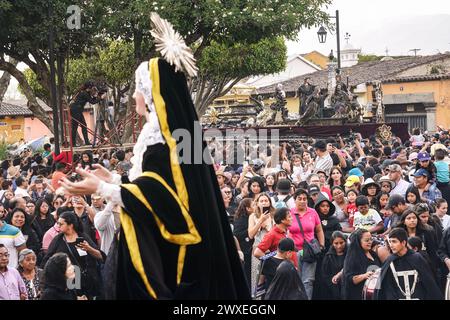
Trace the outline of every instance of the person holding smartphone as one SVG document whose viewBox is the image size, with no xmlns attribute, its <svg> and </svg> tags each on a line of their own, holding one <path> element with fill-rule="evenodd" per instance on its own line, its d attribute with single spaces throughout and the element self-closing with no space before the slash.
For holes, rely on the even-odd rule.
<svg viewBox="0 0 450 320">
<path fill-rule="evenodd" d="M 249 216 L 249 220 L 248 235 L 249 239 L 254 239 L 253 250 L 255 250 L 264 237 L 272 228 L 275 224 L 273 217 L 275 212 L 275 208 L 272 205 L 270 197 L 265 193 L 260 193 L 256 198 L 254 202 L 254 212 Z M 251 280 L 252 288 L 254 288 L 256 284 L 259 264 L 260 262 L 258 258 L 252 257 L 251 275 Z"/>
<path fill-rule="evenodd" d="M 81 273 L 81 289 L 77 290 L 77 296 L 85 295 L 90 299 L 101 295 L 100 283 L 100 275 L 97 268 L 97 262 L 103 262 L 105 256 L 87 234 L 83 232 L 83 227 L 81 222 L 77 215 L 72 211 L 66 211 L 61 214 L 57 223 L 60 229 L 60 233 L 54 238 L 49 247 L 46 255 L 42 262 L 41 266 L 45 266 L 46 262 L 56 253 L 66 253 L 73 265 L 78 267 Z"/>
</svg>

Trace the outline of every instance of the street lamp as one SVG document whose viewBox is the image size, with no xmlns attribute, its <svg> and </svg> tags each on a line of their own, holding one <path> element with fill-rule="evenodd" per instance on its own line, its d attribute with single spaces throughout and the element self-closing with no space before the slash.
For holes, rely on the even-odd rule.
<svg viewBox="0 0 450 320">
<path fill-rule="evenodd" d="M 322 25 L 317 33 L 319 38 L 319 43 L 323 43 L 322 44 L 326 42 L 327 32 L 326 30 Z"/>
<path fill-rule="evenodd" d="M 340 73 L 341 65 L 340 43 L 340 36 L 339 15 L 339 10 L 336 10 L 336 16 L 330 16 L 330 18 L 335 18 L 336 20 L 336 25 L 337 45 L 337 50 L 338 66 L 337 71 L 338 75 Z M 317 33 L 319 38 L 319 42 L 321 43 L 325 43 L 326 41 L 327 31 L 322 25 Z"/>
</svg>

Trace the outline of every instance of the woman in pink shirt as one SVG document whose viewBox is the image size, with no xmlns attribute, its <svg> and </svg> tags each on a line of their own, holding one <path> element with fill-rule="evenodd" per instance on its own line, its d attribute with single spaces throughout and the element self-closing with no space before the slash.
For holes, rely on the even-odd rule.
<svg viewBox="0 0 450 320">
<path fill-rule="evenodd" d="M 308 299 L 312 299 L 314 281 L 315 279 L 315 273 L 317 262 L 311 262 L 302 261 L 304 239 L 309 242 L 316 237 L 318 240 L 322 249 L 325 247 L 325 239 L 320 219 L 317 213 L 314 209 L 308 207 L 307 204 L 308 194 L 306 190 L 300 189 L 294 194 L 294 198 L 296 206 L 291 211 L 293 219 L 292 225 L 289 227 L 289 231 L 299 251 L 299 264 L 302 281 L 304 285 Z M 303 236 L 298 221 L 300 220 L 304 233 L 304 238 Z"/>
</svg>

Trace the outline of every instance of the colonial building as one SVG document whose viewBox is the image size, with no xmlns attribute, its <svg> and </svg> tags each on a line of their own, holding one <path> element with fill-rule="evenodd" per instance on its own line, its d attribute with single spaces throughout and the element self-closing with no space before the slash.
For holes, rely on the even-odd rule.
<svg viewBox="0 0 450 320">
<path fill-rule="evenodd" d="M 410 76 L 390 78 L 382 81 L 382 85 L 384 97 L 385 113 L 386 122 L 407 122 L 410 129 L 417 127 L 431 131 L 435 131 L 436 125 L 441 125 L 447 128 L 450 126 L 450 73 L 442 75 Z M 367 99 L 370 100 L 373 96 L 373 86 L 369 82 L 367 93 Z"/>
</svg>

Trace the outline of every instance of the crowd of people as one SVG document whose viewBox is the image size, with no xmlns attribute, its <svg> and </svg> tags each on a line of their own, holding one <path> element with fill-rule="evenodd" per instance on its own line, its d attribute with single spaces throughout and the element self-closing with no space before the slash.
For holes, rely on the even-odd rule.
<svg viewBox="0 0 450 320">
<path fill-rule="evenodd" d="M 242 165 L 217 160 L 218 155 L 227 160 L 227 148 L 215 140 L 209 142 L 208 147 L 214 159 L 217 179 L 251 294 L 254 298 L 281 299 L 360 299 L 368 294 L 365 284 L 377 274 L 379 286 L 373 296 L 382 299 L 442 299 L 450 266 L 450 217 L 447 212 L 450 199 L 448 150 L 450 139 L 448 132 L 442 131 L 431 137 L 426 137 L 415 131 L 409 142 L 395 138 L 385 142 L 373 136 L 364 140 L 359 134 L 349 140 L 339 136 L 324 140 L 286 142 L 268 148 L 267 153 L 254 156 L 252 145 L 242 143 L 247 157 Z M 51 152 L 53 146 L 47 143 L 43 154 L 26 150 L 17 158 L 4 160 L 1 165 L 0 218 L 0 299 L 107 299 L 113 296 L 108 259 L 115 254 L 120 206 L 109 203 L 97 193 L 85 197 L 72 195 L 60 185 L 62 177 L 78 182 L 83 178 L 71 171 L 70 160 L 77 166 L 91 171 L 101 167 L 126 177 L 132 167 L 133 150 L 88 151 L 73 155 L 73 159 L 64 159 Z M 81 275 L 79 287 L 68 289 L 67 282 L 76 281 L 77 269 Z M 279 156 L 277 164 L 273 161 L 275 152 Z"/>
<path fill-rule="evenodd" d="M 74 155 L 73 159 L 64 158 L 51 152 L 53 146 L 49 143 L 44 146 L 44 153 L 34 153 L 29 149 L 25 149 L 17 158 L 4 160 L 1 165 L 0 220 L 0 300 L 21 299 L 92 299 L 107 298 L 103 277 L 103 270 L 111 245 L 114 241 L 116 232 L 119 228 L 119 207 L 106 203 L 99 193 L 84 197 L 71 195 L 61 187 L 60 181 L 65 177 L 72 181 L 78 181 L 82 178 L 72 170 L 71 160 L 74 166 L 93 170 L 97 164 L 122 175 L 127 175 L 131 167 L 132 149 L 103 150 L 93 153 L 89 151 Z M 81 279 L 78 290 L 67 290 L 67 281 L 76 283 L 75 267 L 79 268 Z"/>
<path fill-rule="evenodd" d="M 448 207 L 449 197 L 449 132 L 442 130 L 432 136 L 428 136 L 415 129 L 408 142 L 395 137 L 385 142 L 374 136 L 364 139 L 359 134 L 346 140 L 339 136 L 307 143 L 296 141 L 271 147 L 257 159 L 252 159 L 251 154 L 257 146 L 251 144 L 243 146 L 245 155 L 251 156 L 243 166 L 231 164 L 216 165 L 217 178 L 233 230 L 241 251 L 248 284 L 254 298 L 264 297 L 268 299 L 288 299 L 299 296 L 298 291 L 303 292 L 302 297 L 309 299 L 368 299 L 371 279 L 379 284 L 372 297 L 382 299 L 443 299 L 448 275 L 450 270 L 450 239 Z M 286 280 L 279 279 L 277 267 L 286 261 L 291 261 L 301 281 L 293 281 L 287 267 L 283 268 Z M 226 159 L 229 149 L 213 139 L 208 145 L 213 156 Z M 419 277 L 396 278 L 406 270 L 419 270 Z M 276 288 L 290 283 L 291 290 Z M 279 155 L 277 163 L 273 163 L 273 154 Z M 411 292 L 405 292 L 405 287 L 414 287 Z"/>
</svg>

